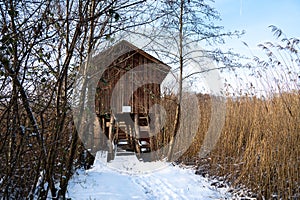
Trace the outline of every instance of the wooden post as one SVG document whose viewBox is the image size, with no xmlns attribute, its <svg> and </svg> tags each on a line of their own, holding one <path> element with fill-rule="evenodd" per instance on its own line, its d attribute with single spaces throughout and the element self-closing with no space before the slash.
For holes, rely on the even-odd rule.
<svg viewBox="0 0 300 200">
<path fill-rule="evenodd" d="M 100 140 L 101 137 L 100 132 L 101 134 L 100 128 L 101 130 L 98 117 L 96 115 L 93 126 L 94 131 L 93 129 L 94 136 L 93 141 L 94 141 L 93 152 L 95 153 L 100 150 L 101 141 Z"/>
<path fill-rule="evenodd" d="M 135 143 L 136 147 L 136 151 L 138 154 L 139 156 L 140 152 L 139 139 L 140 138 L 139 125 L 139 118 L 137 113 L 135 113 L 134 116 L 134 122 L 135 134 L 135 138 L 136 142 Z"/>
<path fill-rule="evenodd" d="M 128 124 L 127 131 L 128 129 L 128 136 L 129 134 L 128 139 L 128 144 L 131 149 L 134 149 L 133 135 L 132 124 Z"/>
<path fill-rule="evenodd" d="M 114 159 L 113 148 L 113 131 L 114 121 L 114 117 L 112 113 L 110 117 L 109 132 L 109 139 L 108 143 L 109 141 L 108 147 L 109 145 L 109 150 L 107 159 L 108 163 L 109 161 Z"/>
<path fill-rule="evenodd" d="M 116 138 L 115 139 L 117 144 L 119 140 L 119 124 L 117 121 L 116 126 Z"/>
<path fill-rule="evenodd" d="M 107 142 L 107 138 L 105 134 L 106 134 L 106 126 L 105 117 L 102 116 L 101 119 L 102 132 L 101 139 L 102 140 L 101 143 L 101 150 L 105 150 L 107 147 L 106 142 L 107 144 L 106 140 Z"/>
</svg>

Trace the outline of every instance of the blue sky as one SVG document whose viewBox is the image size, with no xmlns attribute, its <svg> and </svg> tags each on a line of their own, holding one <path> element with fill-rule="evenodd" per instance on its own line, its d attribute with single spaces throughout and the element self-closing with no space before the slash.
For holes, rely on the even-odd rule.
<svg viewBox="0 0 300 200">
<path fill-rule="evenodd" d="M 267 41 L 273 41 L 274 38 L 270 28 L 267 27 L 270 25 L 274 25 L 283 30 L 288 37 L 300 37 L 300 0 L 215 0 L 215 3 L 211 5 L 220 13 L 222 20 L 219 24 L 224 26 L 225 30 L 245 30 L 246 32 L 244 36 L 240 39 L 235 39 L 229 40 L 226 46 L 233 47 L 242 53 L 249 54 L 250 52 L 242 43 L 241 41 L 245 41 L 256 55 L 257 51 L 257 44 Z"/>
<path fill-rule="evenodd" d="M 217 25 L 223 26 L 225 31 L 245 30 L 246 32 L 241 38 L 227 39 L 225 45 L 219 46 L 224 50 L 230 48 L 236 52 L 250 57 L 255 56 L 265 59 L 265 53 L 256 45 L 269 41 L 276 41 L 271 29 L 267 26 L 274 25 L 283 30 L 287 37 L 300 37 L 300 0 L 214 0 L 216 1 L 210 5 L 213 7 L 220 13 L 221 21 L 216 22 Z M 253 76 L 253 71 L 256 71 L 255 62 L 253 62 L 253 68 L 249 69 L 245 68 L 235 69 L 235 71 L 228 71 L 226 70 L 219 75 L 223 78 L 227 85 L 231 84 L 230 93 L 235 93 L 242 90 L 248 91 L 250 86 L 253 85 L 255 86 L 250 88 L 256 91 L 258 95 L 266 93 L 277 83 L 275 79 L 280 79 L 282 74 L 282 69 L 269 69 L 264 72 L 260 72 L 262 77 L 260 78 Z M 195 90 L 202 91 L 201 88 L 203 84 L 203 79 L 200 78 L 199 81 L 194 82 L 194 80 L 190 81 L 192 85 L 187 85 Z M 212 47 L 204 42 L 200 46 L 206 50 L 216 48 L 217 46 Z M 211 83 L 219 82 L 215 80 L 208 80 L 207 78 L 206 82 L 210 90 L 212 86 Z M 239 60 L 241 63 L 250 62 L 250 60 Z M 186 69 L 184 73 L 188 74 L 192 72 Z M 247 43 L 248 47 L 244 46 L 243 42 Z M 145 40 L 137 40 L 141 42 Z M 213 77 L 218 77 L 212 74 Z"/>
</svg>

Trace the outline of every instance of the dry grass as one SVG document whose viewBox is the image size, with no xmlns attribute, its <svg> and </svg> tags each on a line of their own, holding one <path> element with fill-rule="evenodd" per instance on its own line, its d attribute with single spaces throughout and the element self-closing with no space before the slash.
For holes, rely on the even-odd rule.
<svg viewBox="0 0 300 200">
<path fill-rule="evenodd" d="M 255 88 L 251 86 L 245 93 L 246 96 L 235 99 L 228 97 L 226 104 L 226 120 L 219 140 L 213 151 L 211 151 L 207 158 L 198 160 L 199 168 L 205 166 L 211 175 L 223 176 L 234 185 L 239 187 L 244 186 L 256 193 L 259 199 L 300 199 L 300 87 L 299 83 L 300 49 L 298 38 L 287 38 L 280 29 L 274 26 L 270 26 L 274 34 L 277 38 L 279 42 L 273 43 L 268 42 L 259 46 L 265 51 L 268 58 L 265 62 L 257 57 L 254 59 L 261 68 L 253 68 L 253 74 L 258 82 L 266 89 L 263 90 L 270 92 L 269 97 L 265 99 L 247 96 L 252 95 Z M 189 149 L 180 159 L 184 162 L 196 159 L 205 134 L 207 133 L 211 110 L 211 105 L 209 102 L 199 98 L 199 103 L 201 115 L 200 124 L 198 133 Z"/>
<path fill-rule="evenodd" d="M 236 100 L 231 99 L 227 99 L 227 103 L 226 121 L 220 138 L 214 150 L 210 153 L 209 158 L 200 160 L 199 165 L 205 164 L 204 160 L 209 161 L 209 171 L 211 175 L 225 176 L 232 184 L 238 186 L 245 185 L 261 197 L 263 196 L 268 199 L 273 198 L 292 199 L 300 198 L 300 169 L 299 171 L 300 160 L 300 96 L 297 91 L 292 93 L 284 93 L 273 97 L 267 100 L 258 99 L 258 98 L 243 97 Z M 188 161 L 195 160 L 208 127 L 210 108 L 209 101 L 200 100 L 201 119 L 198 133 L 188 151 L 182 156 L 181 161 Z"/>
</svg>

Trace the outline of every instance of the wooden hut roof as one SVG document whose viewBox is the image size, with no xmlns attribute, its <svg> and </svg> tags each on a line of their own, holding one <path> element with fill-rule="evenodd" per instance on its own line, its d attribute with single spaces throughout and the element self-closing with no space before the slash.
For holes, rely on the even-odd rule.
<svg viewBox="0 0 300 200">
<path fill-rule="evenodd" d="M 137 47 L 131 43 L 125 40 L 123 40 L 112 46 L 106 50 L 95 56 L 93 60 L 97 62 L 96 63 L 100 61 L 101 63 L 100 65 L 104 67 L 109 66 L 113 64 L 112 62 L 117 59 L 124 54 L 130 52 L 135 52 L 139 54 L 148 59 L 154 63 L 160 64 L 161 67 L 163 67 L 165 72 L 169 72 L 171 68 L 171 67 L 166 64 L 153 56 L 147 53 L 143 50 Z"/>
<path fill-rule="evenodd" d="M 154 62 L 155 63 L 161 64 L 166 66 L 170 71 L 171 67 L 166 64 L 160 60 L 159 60 L 153 56 L 147 53 L 141 49 L 140 49 L 132 44 L 125 40 L 120 41 L 117 45 L 125 45 L 129 47 L 134 51 L 135 51 L 140 54 L 147 58 L 148 59 Z"/>
</svg>

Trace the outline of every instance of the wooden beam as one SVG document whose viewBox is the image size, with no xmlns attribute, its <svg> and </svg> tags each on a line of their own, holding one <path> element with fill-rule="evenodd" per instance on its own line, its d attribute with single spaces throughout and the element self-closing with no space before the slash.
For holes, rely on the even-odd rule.
<svg viewBox="0 0 300 200">
<path fill-rule="evenodd" d="M 109 149 L 107 160 L 108 162 L 114 159 L 113 148 L 113 133 L 114 135 L 113 131 L 114 121 L 114 117 L 112 113 L 110 117 L 109 132 L 109 139 L 108 143 Z"/>
<path fill-rule="evenodd" d="M 140 153 L 139 138 L 140 138 L 139 125 L 139 120 L 138 113 L 135 113 L 134 116 L 134 123 L 135 133 L 136 139 L 135 137 L 136 143 L 135 141 L 136 147 L 136 151 L 139 155 Z"/>
</svg>

